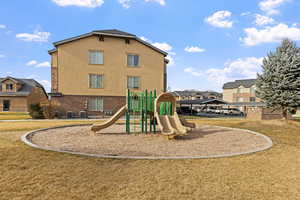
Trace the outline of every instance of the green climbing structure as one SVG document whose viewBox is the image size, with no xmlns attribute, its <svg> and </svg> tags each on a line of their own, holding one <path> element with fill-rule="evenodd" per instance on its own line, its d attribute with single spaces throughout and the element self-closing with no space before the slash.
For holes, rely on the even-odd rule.
<svg viewBox="0 0 300 200">
<path fill-rule="evenodd" d="M 127 92 L 127 111 L 125 116 L 126 118 L 126 131 L 128 134 L 133 133 L 156 133 L 156 123 L 154 115 L 154 102 L 156 98 L 156 90 L 148 92 L 148 89 L 143 92 L 137 92 L 129 90 Z"/>
</svg>

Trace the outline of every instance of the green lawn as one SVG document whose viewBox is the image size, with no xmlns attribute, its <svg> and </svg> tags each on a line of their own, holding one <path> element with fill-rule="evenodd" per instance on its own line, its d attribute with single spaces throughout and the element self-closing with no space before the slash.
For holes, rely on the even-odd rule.
<svg viewBox="0 0 300 200">
<path fill-rule="evenodd" d="M 103 159 L 64 154 L 33 149 L 19 141 L 19 136 L 32 129 L 74 123 L 84 123 L 79 121 L 73 122 L 58 121 L 54 122 L 0 122 L 0 199 L 6 200 L 17 199 L 53 199 L 57 200 L 78 199 L 114 199 L 118 200 L 123 199 L 133 200 L 150 199 L 170 199 L 175 200 L 190 199 L 221 200 L 225 199 L 232 200 L 293 200 L 300 199 L 300 122 L 295 121 L 287 123 L 280 121 L 270 121 L 258 122 L 234 119 L 218 120 L 199 119 L 195 122 L 201 124 L 209 124 L 250 129 L 263 133 L 271 137 L 275 144 L 270 150 L 253 154 L 227 158 L 188 160 L 137 160 Z"/>
</svg>

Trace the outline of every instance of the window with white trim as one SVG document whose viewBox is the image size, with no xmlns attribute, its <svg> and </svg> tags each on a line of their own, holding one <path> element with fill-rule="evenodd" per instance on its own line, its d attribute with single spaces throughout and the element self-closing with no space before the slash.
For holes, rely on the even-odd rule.
<svg viewBox="0 0 300 200">
<path fill-rule="evenodd" d="M 88 110 L 91 111 L 103 111 L 103 99 L 99 97 L 93 97 L 89 99 L 88 102 Z"/>
<path fill-rule="evenodd" d="M 89 88 L 103 88 L 103 81 L 104 77 L 103 75 L 93 74 L 89 74 Z"/>
<path fill-rule="evenodd" d="M 133 67 L 138 67 L 139 65 L 139 55 L 135 54 L 128 54 L 127 57 L 127 65 Z"/>
<path fill-rule="evenodd" d="M 103 64 L 103 52 L 101 51 L 94 50 L 90 50 L 89 53 L 89 64 Z"/>
<path fill-rule="evenodd" d="M 128 78 L 127 76 L 127 88 L 130 89 L 139 89 L 140 87 L 140 77 L 133 76 L 129 76 Z"/>
</svg>

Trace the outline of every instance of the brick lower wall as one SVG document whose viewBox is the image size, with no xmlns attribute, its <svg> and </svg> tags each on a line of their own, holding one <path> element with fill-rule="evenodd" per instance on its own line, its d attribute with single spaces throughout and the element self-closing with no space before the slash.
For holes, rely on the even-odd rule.
<svg viewBox="0 0 300 200">
<path fill-rule="evenodd" d="M 57 107 L 59 112 L 64 115 L 66 115 L 66 112 L 71 111 L 76 114 L 77 116 L 80 111 L 87 111 L 88 115 L 103 115 L 103 112 L 105 112 L 111 112 L 115 113 L 117 111 L 123 106 L 126 104 L 126 97 L 116 96 L 87 96 L 67 95 L 62 95 L 64 96 L 56 97 L 52 97 L 51 100 Z M 101 97 L 103 100 L 103 111 L 102 113 L 101 111 L 88 111 L 88 99 L 95 97 Z"/>
</svg>

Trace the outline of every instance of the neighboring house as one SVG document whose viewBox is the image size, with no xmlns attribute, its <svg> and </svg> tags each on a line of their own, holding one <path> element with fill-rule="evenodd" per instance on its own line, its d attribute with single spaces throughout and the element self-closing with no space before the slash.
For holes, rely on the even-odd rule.
<svg viewBox="0 0 300 200">
<path fill-rule="evenodd" d="M 158 95 L 166 90 L 167 76 L 166 66 L 169 61 L 166 59 L 167 53 L 148 43 L 132 34 L 116 30 L 99 30 L 53 43 L 56 48 L 49 51 L 51 58 L 51 79 L 52 89 L 50 95 L 52 100 L 55 101 L 63 112 L 71 111 L 75 113 L 82 111 L 88 111 L 89 114 L 100 114 L 104 112 L 116 112 L 121 106 L 125 105 L 127 89 L 141 91 L 146 89 L 151 90 L 157 90 Z"/>
<path fill-rule="evenodd" d="M 245 79 L 243 80 L 237 80 L 233 82 L 228 82 L 223 85 L 223 100 L 230 103 L 243 102 L 260 102 L 262 101 L 258 98 L 257 98 L 255 94 L 256 88 L 255 84 L 256 80 L 257 79 Z"/>
<path fill-rule="evenodd" d="M 214 91 L 201 91 L 189 90 L 186 90 L 182 91 L 176 91 L 172 92 L 175 97 L 176 97 L 177 101 L 184 100 L 193 100 L 210 99 L 222 99 L 222 94 Z"/>
<path fill-rule="evenodd" d="M 32 79 L 22 79 L 10 77 L 0 78 L 0 111 L 25 112 L 29 111 L 30 104 L 35 104 L 40 102 L 47 101 L 48 97 L 42 85 L 36 81 Z"/>
</svg>

